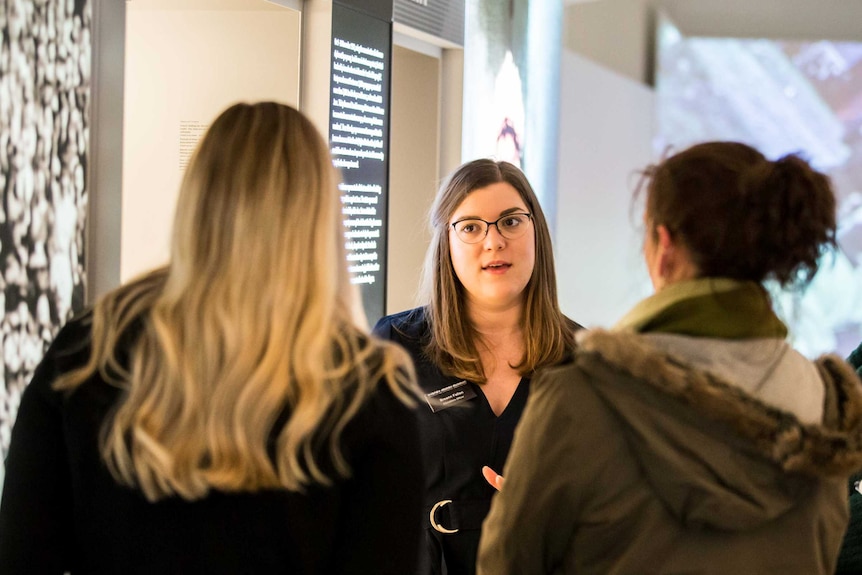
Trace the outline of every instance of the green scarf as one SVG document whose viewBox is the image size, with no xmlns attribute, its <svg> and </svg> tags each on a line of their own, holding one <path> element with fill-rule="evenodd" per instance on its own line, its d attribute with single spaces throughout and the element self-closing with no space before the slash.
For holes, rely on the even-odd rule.
<svg viewBox="0 0 862 575">
<path fill-rule="evenodd" d="M 615 330 L 641 332 L 660 332 L 702 337 L 733 339 L 762 338 L 786 338 L 788 329 L 775 314 L 771 306 L 769 296 L 763 287 L 755 282 L 745 282 L 724 278 L 701 278 L 671 284 L 635 305 L 615 326 Z"/>
</svg>

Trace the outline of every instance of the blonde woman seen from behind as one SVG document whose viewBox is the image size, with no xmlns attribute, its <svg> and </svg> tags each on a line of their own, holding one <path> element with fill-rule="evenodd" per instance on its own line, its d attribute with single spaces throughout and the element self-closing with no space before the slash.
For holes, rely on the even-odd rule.
<svg viewBox="0 0 862 575">
<path fill-rule="evenodd" d="M 183 179 L 174 224 L 170 263 L 106 295 L 87 313 L 69 322 L 56 338 L 25 393 L 13 432 L 0 515 L 0 570 L 4 573 L 387 573 L 412 573 L 421 532 L 414 518 L 421 506 L 421 471 L 410 359 L 399 348 L 369 336 L 346 271 L 336 177 L 325 142 L 307 119 L 293 108 L 276 103 L 234 104 L 215 120 L 200 144 Z"/>
</svg>

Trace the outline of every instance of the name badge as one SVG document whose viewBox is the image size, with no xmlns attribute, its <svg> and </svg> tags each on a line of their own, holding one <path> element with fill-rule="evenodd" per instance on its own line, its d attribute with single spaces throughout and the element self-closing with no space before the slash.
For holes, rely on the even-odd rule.
<svg viewBox="0 0 862 575">
<path fill-rule="evenodd" d="M 476 397 L 476 394 L 466 380 L 439 389 L 425 395 L 426 400 L 432 412 L 435 413 L 453 406 L 462 402 Z"/>
</svg>

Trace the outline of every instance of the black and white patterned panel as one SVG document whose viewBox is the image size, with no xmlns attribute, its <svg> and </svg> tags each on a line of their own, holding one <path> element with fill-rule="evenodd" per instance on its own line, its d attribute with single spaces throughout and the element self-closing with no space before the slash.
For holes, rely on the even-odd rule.
<svg viewBox="0 0 862 575">
<path fill-rule="evenodd" d="M 2 194 L 0 225 L 0 338 L 3 366 L 0 372 L 0 456 L 5 456 L 21 395 L 42 355 L 61 325 L 85 304 L 85 233 L 88 189 L 86 177 L 89 143 L 92 0 L 0 0 L 0 30 L 3 39 L 0 48 L 0 187 Z"/>
</svg>

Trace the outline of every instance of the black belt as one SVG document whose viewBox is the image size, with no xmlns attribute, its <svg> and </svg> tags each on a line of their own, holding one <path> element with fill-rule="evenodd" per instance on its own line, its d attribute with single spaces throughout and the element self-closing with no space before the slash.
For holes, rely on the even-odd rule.
<svg viewBox="0 0 862 575">
<path fill-rule="evenodd" d="M 445 534 L 457 532 L 462 529 L 467 530 L 478 530 L 489 512 L 491 499 L 469 500 L 461 500 L 455 501 L 446 499 L 437 502 L 426 508 L 431 528 Z"/>
</svg>

